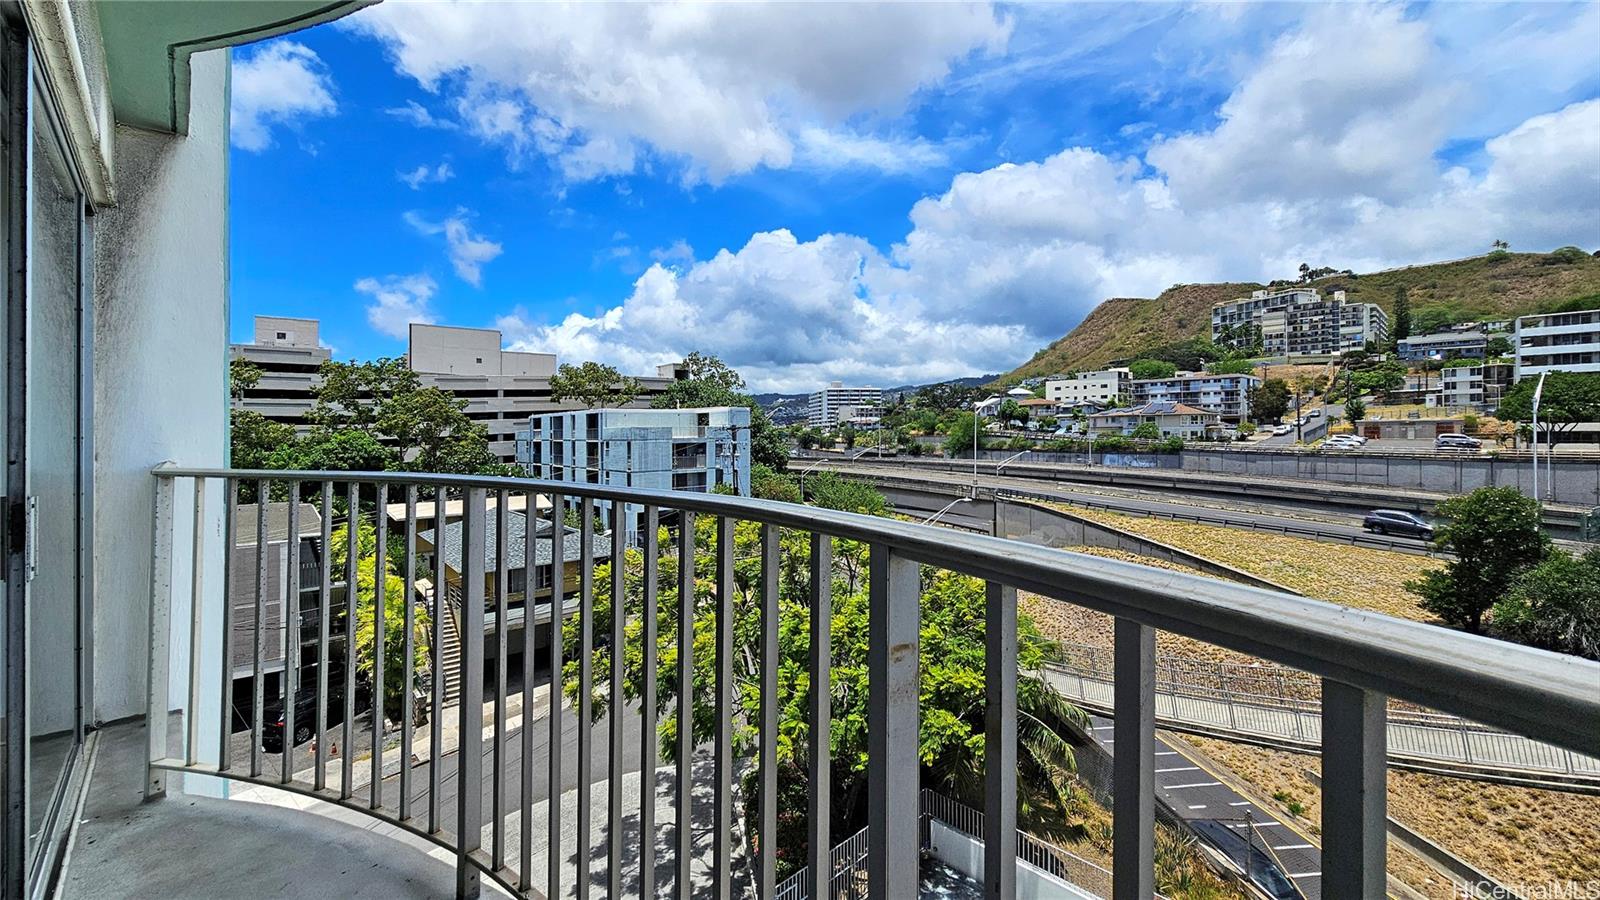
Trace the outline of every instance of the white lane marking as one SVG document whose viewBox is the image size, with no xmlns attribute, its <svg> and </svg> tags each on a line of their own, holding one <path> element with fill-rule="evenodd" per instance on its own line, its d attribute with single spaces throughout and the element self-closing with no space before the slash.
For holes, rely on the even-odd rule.
<svg viewBox="0 0 1600 900">
<path fill-rule="evenodd" d="M 1208 807 L 1204 804 L 1200 804 L 1198 805 L 1189 805 L 1187 808 L 1190 810 L 1206 809 Z"/>
<path fill-rule="evenodd" d="M 1277 850 L 1300 849 L 1308 849 L 1313 848 L 1313 845 L 1306 843 L 1301 844 L 1275 845 L 1272 849 Z"/>
<path fill-rule="evenodd" d="M 1246 806 L 1250 805 L 1250 801 L 1236 801 L 1228 803 L 1230 806 L 1237 807 Z"/>
<path fill-rule="evenodd" d="M 1228 824 L 1226 827 L 1237 829 L 1242 829 L 1252 827 L 1258 828 L 1269 827 L 1289 827 L 1282 823 L 1276 822 L 1261 822 L 1257 823 L 1246 823 Z"/>
<path fill-rule="evenodd" d="M 1319 870 L 1318 872 L 1295 873 L 1291 873 L 1287 876 L 1290 878 L 1307 878 L 1318 877 L 1322 874 Z"/>
<path fill-rule="evenodd" d="M 1222 783 L 1216 781 L 1210 782 L 1194 783 L 1178 785 L 1170 785 L 1164 786 L 1166 790 L 1173 790 L 1214 786 L 1218 786 Z"/>
<path fill-rule="evenodd" d="M 1099 731 L 1106 730 L 1113 730 L 1115 726 L 1114 725 L 1093 726 L 1093 730 Z"/>
<path fill-rule="evenodd" d="M 1166 773 L 1188 771 L 1198 771 L 1200 767 L 1194 766 L 1189 766 L 1185 767 L 1176 767 L 1155 769 L 1156 774 Z"/>
<path fill-rule="evenodd" d="M 1178 755 L 1178 751 L 1172 751 L 1158 751 L 1153 755 L 1160 756 Z"/>
</svg>

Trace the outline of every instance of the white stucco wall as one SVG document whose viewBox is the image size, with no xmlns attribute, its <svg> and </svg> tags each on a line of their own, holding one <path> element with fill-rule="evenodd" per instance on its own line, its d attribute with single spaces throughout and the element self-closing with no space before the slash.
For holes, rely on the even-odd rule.
<svg viewBox="0 0 1600 900">
<path fill-rule="evenodd" d="M 223 466 L 226 452 L 226 374 L 228 338 L 227 141 L 228 58 L 225 50 L 193 56 L 189 135 L 164 135 L 118 126 L 114 140 L 118 204 L 97 216 L 94 247 L 96 488 L 94 719 L 108 721 L 145 712 L 153 481 L 149 470 L 164 459 L 191 466 Z M 187 530 L 184 526 L 177 541 L 179 586 L 187 587 Z M 214 490 L 208 532 L 221 538 L 220 491 Z M 188 602 L 180 589 L 173 619 L 186 623 Z M 187 491 L 178 492 L 179 521 L 185 521 L 191 507 Z M 186 672 L 187 658 L 173 655 L 173 677 Z M 221 585 L 219 565 L 208 572 L 210 585 Z"/>
</svg>

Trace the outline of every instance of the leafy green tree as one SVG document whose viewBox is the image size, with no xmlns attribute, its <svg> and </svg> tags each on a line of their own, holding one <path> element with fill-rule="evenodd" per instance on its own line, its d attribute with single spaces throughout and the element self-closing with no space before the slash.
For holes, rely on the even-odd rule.
<svg viewBox="0 0 1600 900">
<path fill-rule="evenodd" d="M 1136 379 L 1171 378 L 1177 371 L 1176 365 L 1168 361 L 1156 359 L 1136 359 L 1129 364 L 1130 375 Z"/>
<path fill-rule="evenodd" d="M 1015 421 L 1025 423 L 1029 417 L 1029 411 L 1013 398 L 1008 398 L 1002 402 L 999 411 L 999 417 L 1001 421 L 1008 423 Z"/>
<path fill-rule="evenodd" d="M 840 429 L 839 434 L 840 440 L 843 444 L 845 449 L 849 450 L 855 448 L 857 437 L 857 430 L 851 426 L 847 425 Z"/>
<path fill-rule="evenodd" d="M 759 499 L 796 503 L 801 502 L 801 495 L 793 477 L 786 473 L 778 472 L 762 464 L 753 464 L 750 478 L 752 496 Z"/>
<path fill-rule="evenodd" d="M 396 452 L 380 443 L 370 432 L 354 429 L 339 430 L 318 428 L 297 440 L 279 447 L 267 459 L 265 468 L 284 470 L 341 471 L 381 471 L 395 468 Z"/>
<path fill-rule="evenodd" d="M 246 391 L 253 389 L 258 385 L 264 373 L 258 365 L 242 357 L 235 357 L 230 360 L 229 383 L 230 395 L 234 401 L 242 400 Z"/>
<path fill-rule="evenodd" d="M 403 701 L 406 691 L 421 688 L 428 673 L 431 617 L 424 606 L 416 606 L 413 613 L 413 681 L 408 687 L 405 677 L 405 609 L 412 598 L 405 597 L 404 580 L 398 573 L 402 564 L 395 561 L 396 551 L 403 556 L 403 546 L 386 548 L 381 555 L 377 552 L 376 532 L 370 524 L 362 523 L 357 529 L 356 628 L 357 673 L 371 684 L 375 667 L 376 586 L 381 558 L 384 589 L 384 713 L 387 720 L 400 721 L 403 716 Z M 343 571 L 348 557 L 348 524 L 333 529 L 331 536 L 330 561 L 334 571 Z"/>
<path fill-rule="evenodd" d="M 1508 593 L 1493 605 L 1492 623 L 1495 631 L 1510 639 L 1559 652 L 1600 660 L 1600 549 L 1594 549 L 1580 557 L 1555 549 L 1541 562 L 1527 569 L 1512 582 Z"/>
<path fill-rule="evenodd" d="M 1496 336 L 1486 340 L 1485 353 L 1485 358 L 1492 359 L 1510 356 L 1514 350 L 1509 339 L 1503 336 Z"/>
<path fill-rule="evenodd" d="M 1406 583 L 1407 588 L 1421 597 L 1421 606 L 1448 624 L 1480 633 L 1484 615 L 1524 570 L 1545 558 L 1550 548 L 1550 538 L 1542 531 L 1540 504 L 1511 487 L 1484 487 L 1439 503 L 1436 512 L 1449 522 L 1436 530 L 1435 546 L 1456 556 L 1441 569 L 1426 570 L 1421 578 Z"/>
<path fill-rule="evenodd" d="M 1600 421 L 1600 373 L 1582 373 L 1554 371 L 1546 377 L 1539 410 L 1540 429 L 1546 432 L 1553 445 L 1580 424 Z M 1539 378 L 1525 378 L 1504 394 L 1495 416 L 1504 421 L 1530 422 L 1532 418 L 1532 397 Z"/>
<path fill-rule="evenodd" d="M 1393 313 L 1391 319 L 1390 338 L 1396 341 L 1410 337 L 1412 331 L 1412 314 L 1407 287 L 1403 285 L 1398 285 L 1395 290 Z"/>
<path fill-rule="evenodd" d="M 343 362 L 328 360 L 320 367 L 315 404 L 305 417 L 313 424 L 332 429 L 355 428 L 370 432 L 378 431 L 378 423 L 387 401 L 420 390 L 420 380 L 402 357 L 387 357 L 368 362 Z"/>
<path fill-rule="evenodd" d="M 1252 374 L 1255 367 L 1248 358 L 1232 358 L 1215 361 L 1207 364 L 1206 368 L 1209 373 L 1218 375 L 1233 374 Z"/>
<path fill-rule="evenodd" d="M 230 416 L 230 464 L 236 469 L 281 468 L 269 462 L 273 455 L 295 442 L 296 434 L 293 426 L 271 420 L 254 411 L 233 409 Z"/>
<path fill-rule="evenodd" d="M 1259 423 L 1277 423 L 1289 409 L 1290 395 L 1287 382 L 1278 378 L 1271 378 L 1248 390 L 1247 397 L 1250 418 Z"/>
<path fill-rule="evenodd" d="M 920 751 L 924 782 L 973 805 L 981 805 L 984 738 L 984 584 L 978 579 L 925 569 L 921 599 Z M 749 521 L 734 525 L 734 596 L 717 598 L 714 523 L 702 516 L 694 529 L 693 733 L 711 735 L 716 716 L 714 647 L 717 610 L 732 613 L 734 641 L 735 756 L 747 756 L 754 748 L 760 703 L 761 526 Z M 1025 614 L 1018 617 L 1019 822 L 1028 830 L 1060 839 L 1083 838 L 1088 800 L 1077 791 L 1072 775 L 1076 764 L 1067 734 L 1085 718 L 1039 677 L 1040 668 L 1060 653 Z M 780 783 L 801 785 L 779 796 L 777 847 L 781 875 L 804 861 L 805 771 L 812 751 L 806 720 L 809 691 L 809 537 L 801 531 L 780 531 L 778 703 Z M 868 597 L 865 583 L 839 565 L 831 575 L 832 727 L 830 737 L 836 833 L 848 833 L 863 824 L 866 810 Z M 659 561 L 657 688 L 654 698 L 639 698 L 642 685 L 642 557 L 632 549 L 625 561 L 624 697 L 658 705 L 662 756 L 670 762 L 676 755 L 678 678 L 678 553 L 664 551 Z M 596 638 L 609 634 L 613 603 L 609 563 L 597 569 L 594 626 Z M 597 671 L 609 671 L 611 649 L 598 639 L 593 662 Z M 849 541 L 837 541 L 836 563 L 867 551 Z M 570 653 L 576 653 L 580 625 L 572 620 L 564 632 Z M 575 659 L 564 673 L 569 697 L 579 690 Z M 610 697 L 598 689 L 593 696 L 596 716 L 603 714 Z"/>
<path fill-rule="evenodd" d="M 818 471 L 807 476 L 805 484 L 806 490 L 804 501 L 821 508 L 884 517 L 888 512 L 886 500 L 878 490 L 866 482 L 843 477 L 830 471 Z"/>
<path fill-rule="evenodd" d="M 652 401 L 652 407 L 660 409 L 730 406 L 743 406 L 751 410 L 751 429 L 750 434 L 752 463 L 763 464 L 776 471 L 785 471 L 788 461 L 789 441 L 753 397 L 740 391 L 746 385 L 741 375 L 714 356 L 693 351 L 683 362 L 686 378 L 675 381 Z"/>
<path fill-rule="evenodd" d="M 591 361 L 575 366 L 563 363 L 549 381 L 552 402 L 560 403 L 568 399 L 578 400 L 590 409 L 597 407 L 622 407 L 634 401 L 644 391 L 639 379 L 624 376 L 614 367 Z"/>
<path fill-rule="evenodd" d="M 1142 440 L 1156 440 L 1161 438 L 1161 433 L 1158 425 L 1153 422 L 1143 422 L 1134 428 L 1131 434 L 1131 438 Z"/>
<path fill-rule="evenodd" d="M 958 413 L 946 432 L 946 439 L 943 445 L 945 456 L 954 457 L 974 449 L 980 427 L 976 413 L 965 412 Z"/>
<path fill-rule="evenodd" d="M 1366 412 L 1366 407 L 1364 402 L 1358 398 L 1352 398 L 1344 403 L 1344 414 L 1346 419 L 1354 426 L 1364 419 Z"/>
</svg>

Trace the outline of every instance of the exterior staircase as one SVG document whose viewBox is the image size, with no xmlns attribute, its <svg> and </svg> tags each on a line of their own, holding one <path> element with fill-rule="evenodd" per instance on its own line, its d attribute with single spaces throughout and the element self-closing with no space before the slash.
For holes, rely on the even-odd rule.
<svg viewBox="0 0 1600 900">
<path fill-rule="evenodd" d="M 461 655 L 459 614 L 461 598 L 459 588 L 450 584 L 446 589 L 442 612 L 445 616 L 444 640 L 440 652 L 440 673 L 436 673 L 436 677 L 442 677 L 444 689 L 442 705 L 448 707 L 456 704 L 459 699 L 461 683 L 460 663 Z M 419 585 L 434 616 L 441 615 L 438 589 L 432 583 Z"/>
</svg>

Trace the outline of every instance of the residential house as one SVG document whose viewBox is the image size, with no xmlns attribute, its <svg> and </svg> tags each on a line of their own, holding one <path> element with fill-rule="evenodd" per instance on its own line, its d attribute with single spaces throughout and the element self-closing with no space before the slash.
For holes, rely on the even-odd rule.
<svg viewBox="0 0 1600 900">
<path fill-rule="evenodd" d="M 1188 440 L 1197 440 L 1205 438 L 1208 429 L 1215 429 L 1221 424 L 1221 416 L 1216 412 L 1173 401 L 1152 401 L 1138 405 L 1111 409 L 1088 415 L 1089 432 L 1094 435 L 1109 434 L 1131 435 L 1141 424 L 1154 423 L 1163 437 L 1178 437 Z"/>
</svg>

